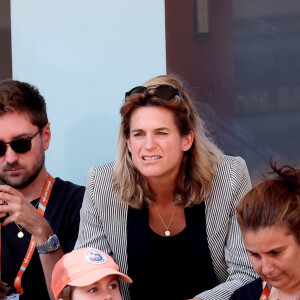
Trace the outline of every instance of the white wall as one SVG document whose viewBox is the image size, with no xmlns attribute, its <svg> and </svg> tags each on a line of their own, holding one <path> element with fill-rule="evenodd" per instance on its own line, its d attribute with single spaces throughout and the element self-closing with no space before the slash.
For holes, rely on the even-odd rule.
<svg viewBox="0 0 300 300">
<path fill-rule="evenodd" d="M 98 0 L 50 0 L 11 0 L 13 78 L 31 83 L 37 87 L 45 98 L 52 131 L 52 137 L 50 147 L 46 154 L 46 165 L 49 172 L 54 176 L 80 184 L 85 184 L 86 173 L 90 167 L 111 161 L 115 158 L 117 134 L 119 123 L 119 111 L 125 91 L 157 75 L 166 74 L 165 43 L 165 22 L 164 1 L 160 0 L 143 1 L 139 0 L 114 0 L 110 1 Z"/>
</svg>

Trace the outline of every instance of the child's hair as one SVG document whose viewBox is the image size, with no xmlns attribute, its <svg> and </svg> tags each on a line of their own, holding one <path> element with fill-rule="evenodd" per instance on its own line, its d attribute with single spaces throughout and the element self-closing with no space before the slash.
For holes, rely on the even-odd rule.
<svg viewBox="0 0 300 300">
<path fill-rule="evenodd" d="M 81 249 L 77 249 L 64 255 L 55 265 L 52 275 L 52 288 L 55 299 L 61 299 L 66 300 L 71 299 L 72 295 L 73 287 L 83 287 L 94 283 L 110 275 L 115 275 L 126 282 L 131 283 L 132 281 L 129 277 L 119 271 L 119 267 L 109 255 L 99 250 L 92 248 L 83 248 Z"/>
<path fill-rule="evenodd" d="M 67 285 L 61 292 L 58 297 L 58 299 L 67 300 L 72 300 L 72 295 L 74 288 L 75 287 Z"/>
</svg>

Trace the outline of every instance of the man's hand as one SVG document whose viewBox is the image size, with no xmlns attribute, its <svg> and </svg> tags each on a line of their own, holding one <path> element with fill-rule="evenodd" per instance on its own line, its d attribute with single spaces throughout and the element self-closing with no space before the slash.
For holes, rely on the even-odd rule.
<svg viewBox="0 0 300 300">
<path fill-rule="evenodd" d="M 36 243 L 40 245 L 45 243 L 50 235 L 53 235 L 53 231 L 50 225 L 44 217 L 40 214 L 36 208 L 32 206 L 29 202 L 25 200 L 23 194 L 17 190 L 7 185 L 0 185 L 0 208 L 0 217 L 2 217 L 9 213 L 9 215 L 2 224 L 5 225 L 15 222 L 20 226 L 34 236 Z M 40 258 L 43 270 L 50 299 L 54 299 L 53 293 L 51 287 L 51 277 L 53 268 L 56 263 L 64 254 L 62 248 L 60 247 L 56 251 L 46 254 L 40 254 Z"/>
<path fill-rule="evenodd" d="M 2 224 L 4 226 L 13 222 L 17 223 L 21 227 L 34 236 L 35 239 L 38 244 L 43 244 L 53 232 L 49 224 L 44 217 L 40 214 L 36 208 L 32 206 L 29 202 L 25 200 L 21 192 L 7 185 L 0 185 L 0 218 L 8 214 L 9 214 Z"/>
</svg>

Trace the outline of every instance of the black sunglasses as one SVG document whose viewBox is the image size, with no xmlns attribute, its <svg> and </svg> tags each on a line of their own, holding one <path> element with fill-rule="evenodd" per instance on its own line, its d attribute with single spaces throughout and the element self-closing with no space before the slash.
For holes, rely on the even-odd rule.
<svg viewBox="0 0 300 300">
<path fill-rule="evenodd" d="M 5 145 L 10 145 L 13 151 L 19 154 L 23 154 L 30 151 L 32 146 L 32 144 L 31 140 L 39 133 L 43 130 L 46 125 L 46 124 L 40 128 L 39 131 L 32 136 L 30 137 L 16 139 L 8 143 L 0 142 L 0 157 L 4 156 L 6 152 L 7 148 L 7 146 Z"/>
<path fill-rule="evenodd" d="M 148 88 L 143 86 L 139 86 L 135 87 L 129 91 L 125 93 L 125 97 L 132 96 L 130 95 L 137 94 L 145 94 L 149 92 L 150 91 L 154 90 L 154 94 L 153 95 L 165 100 L 170 100 L 176 96 L 177 94 L 183 101 L 183 98 L 179 90 L 179 89 L 173 87 L 173 86 L 165 84 L 161 85 L 156 86 L 158 87 L 150 87 Z"/>
</svg>

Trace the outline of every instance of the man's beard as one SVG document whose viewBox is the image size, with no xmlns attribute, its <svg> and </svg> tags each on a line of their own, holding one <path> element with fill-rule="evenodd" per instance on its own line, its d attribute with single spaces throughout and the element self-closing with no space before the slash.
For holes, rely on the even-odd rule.
<svg viewBox="0 0 300 300">
<path fill-rule="evenodd" d="M 32 183 L 37 177 L 42 169 L 44 165 L 45 159 L 45 154 L 43 150 L 41 150 L 39 155 L 36 158 L 36 162 L 33 166 L 30 172 L 25 174 L 23 179 L 21 182 L 17 182 L 13 181 L 13 177 L 10 177 L 6 178 L 0 174 L 0 182 L 2 181 L 3 183 L 12 187 L 16 189 L 22 189 L 26 187 Z M 20 165 L 16 164 L 8 164 L 4 167 L 7 169 L 17 168 Z"/>
</svg>

